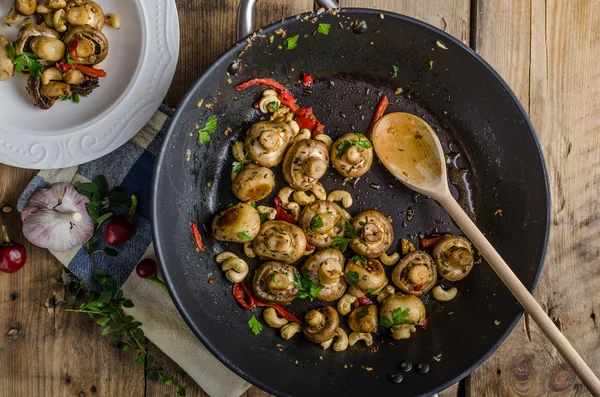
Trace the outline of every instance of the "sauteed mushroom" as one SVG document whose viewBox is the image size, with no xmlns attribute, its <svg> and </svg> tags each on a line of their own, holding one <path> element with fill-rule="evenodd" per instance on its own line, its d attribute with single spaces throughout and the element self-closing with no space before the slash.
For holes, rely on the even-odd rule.
<svg viewBox="0 0 600 397">
<path fill-rule="evenodd" d="M 60 37 L 59 33 L 52 29 L 46 28 L 39 25 L 28 25 L 20 30 L 14 46 L 15 50 L 15 56 L 19 56 L 26 52 L 38 51 L 37 55 L 41 58 L 39 62 L 46 66 L 53 64 L 55 62 L 45 58 L 41 55 L 57 55 L 62 51 L 63 56 L 65 48 L 63 43 L 58 44 L 57 41 L 60 41 Z M 32 44 L 35 38 L 37 42 L 35 46 Z M 27 67 L 23 70 L 28 71 Z M 39 40 L 43 38 L 45 40 Z"/>
<path fill-rule="evenodd" d="M 284 156 L 285 152 L 289 145 L 293 136 L 293 132 L 289 125 L 285 123 L 266 121 L 254 123 L 245 136 L 245 144 L 249 159 L 257 165 L 265 167 L 273 167 L 280 163 Z"/>
<path fill-rule="evenodd" d="M 84 74 L 84 82 L 81 84 L 71 84 L 71 92 L 73 93 L 89 95 L 95 88 L 99 87 L 99 79 L 95 77 L 91 77 Z M 65 82 L 67 78 L 65 75 Z"/>
<path fill-rule="evenodd" d="M 65 53 L 65 44 L 59 39 L 50 37 L 40 36 L 31 40 L 30 45 L 32 52 L 36 55 L 42 59 L 53 62 L 56 62 L 63 58 Z"/>
<path fill-rule="evenodd" d="M 368 172 L 372 164 L 373 158 L 373 149 L 371 144 L 368 139 L 361 134 L 353 133 L 349 133 L 340 138 L 332 144 L 331 154 L 332 166 L 342 175 L 349 178 L 355 178 L 363 175 Z"/>
<path fill-rule="evenodd" d="M 384 215 L 377 211 L 373 210 L 369 210 L 359 214 L 353 218 L 351 222 L 357 231 L 358 237 L 350 242 L 351 248 L 358 254 L 370 258 L 377 258 L 389 248 L 393 242 L 394 236 L 392 225 Z"/>
<path fill-rule="evenodd" d="M 321 343 L 333 339 L 334 336 L 339 325 L 339 317 L 337 311 L 333 308 L 329 306 L 326 306 L 319 309 L 312 310 L 305 315 L 305 323 L 303 326 L 303 333 L 306 339 L 315 343 Z"/>
<path fill-rule="evenodd" d="M 348 323 L 351 329 L 356 332 L 368 333 L 372 333 L 377 332 L 378 324 L 378 311 L 376 305 L 370 305 L 366 306 L 360 306 L 354 309 L 350 315 L 348 319 Z"/>
<path fill-rule="evenodd" d="M 248 201 L 255 202 L 260 201 L 271 193 L 275 186 L 275 177 L 273 173 L 269 168 L 263 167 L 245 169 L 238 173 L 232 184 L 232 190 L 236 197 L 241 201 L 248 202 Z"/>
<path fill-rule="evenodd" d="M 282 169 L 285 180 L 289 183 L 292 188 L 299 191 L 306 191 L 311 189 L 325 173 L 327 169 L 329 161 L 329 156 L 327 148 L 322 142 L 310 139 L 305 139 L 297 142 L 288 150 L 285 156 Z"/>
<path fill-rule="evenodd" d="M 290 223 L 276 220 L 263 223 L 258 234 L 253 242 L 253 247 L 256 254 L 263 259 L 267 259 L 290 263 L 294 262 L 302 256 L 306 248 L 306 237 L 299 227 Z"/>
<path fill-rule="evenodd" d="M 28 16 L 34 14 L 37 6 L 37 0 L 15 0 L 14 5 L 14 10 L 19 14 L 24 16 Z"/>
<path fill-rule="evenodd" d="M 105 21 L 105 16 L 103 10 L 96 2 L 88 0 L 77 0 L 68 2 L 65 9 L 67 13 L 67 18 L 69 19 L 69 15 L 73 15 L 71 17 L 75 22 L 68 22 L 75 25 L 86 25 L 100 30 L 104 27 Z M 75 10 L 76 14 L 72 12 Z"/>
<path fill-rule="evenodd" d="M 240 203 L 224 210 L 215 217 L 212 223 L 212 232 L 215 239 L 222 241 L 226 241 L 242 243 L 250 241 L 256 237 L 259 232 L 260 226 L 260 218 L 256 209 L 250 205 L 244 203 Z"/>
<path fill-rule="evenodd" d="M 394 294 L 386 298 L 381 305 L 379 313 L 379 322 L 382 326 L 389 327 L 392 332 L 392 337 L 397 340 L 406 339 L 410 338 L 411 334 L 416 331 L 415 324 L 421 323 L 425 319 L 426 315 L 425 307 L 420 299 L 412 295 L 404 295 Z"/>
<path fill-rule="evenodd" d="M 295 286 L 294 281 L 294 276 L 298 274 L 297 269 L 293 266 L 273 261 L 263 263 L 256 271 L 252 283 L 252 288 L 256 298 L 265 302 L 270 303 L 287 305 L 294 299 L 298 290 Z"/>
<path fill-rule="evenodd" d="M 434 248 L 433 257 L 438 269 L 440 275 L 444 278 L 450 281 L 457 281 L 462 279 L 468 275 L 472 268 L 474 263 L 474 259 L 470 242 L 465 238 L 461 236 L 447 236 L 438 242 Z"/>
<path fill-rule="evenodd" d="M 302 212 L 299 219 L 299 225 L 304 232 L 309 243 L 312 245 L 320 247 L 328 247 L 336 236 L 339 237 L 344 237 L 344 227 L 346 219 L 344 211 L 336 204 L 330 201 L 320 200 L 306 206 Z"/>
<path fill-rule="evenodd" d="M 389 283 L 382 264 L 377 259 L 367 259 L 356 256 L 347 261 L 345 272 L 345 279 L 350 284 L 349 293 L 354 296 L 361 297 L 367 293 L 372 294 L 377 294 L 379 290 L 386 286 Z"/>
<path fill-rule="evenodd" d="M 394 284 L 403 291 L 411 295 L 420 296 L 428 292 L 437 283 L 437 271 L 432 258 L 426 252 L 417 250 L 409 253 L 397 264 L 392 273 L 391 277 Z"/>
<path fill-rule="evenodd" d="M 75 63 L 83 65 L 94 65 L 100 63 L 107 57 L 109 48 L 108 38 L 99 30 L 90 26 L 85 25 L 83 26 L 75 26 L 66 34 L 63 40 L 67 47 L 71 48 L 71 45 L 76 46 L 75 50 L 76 56 Z"/>
<path fill-rule="evenodd" d="M 7 39 L 0 35 L 0 81 L 5 81 L 11 78 L 14 74 L 14 65 L 13 61 L 9 58 L 8 53 L 8 45 L 9 43 Z"/>
<path fill-rule="evenodd" d="M 42 80 L 40 76 L 31 75 L 28 79 L 27 84 L 27 91 L 32 102 L 36 106 L 43 110 L 46 110 L 52 107 L 55 103 L 56 97 L 48 97 L 43 94 L 42 89 Z"/>
<path fill-rule="evenodd" d="M 340 298 L 345 292 L 347 284 L 343 277 L 344 263 L 345 259 L 343 253 L 336 248 L 330 248 L 318 252 L 310 257 L 304 264 L 303 267 L 308 273 L 309 277 L 314 284 L 319 287 L 324 287 L 317 296 L 318 299 L 325 301 L 334 301 Z"/>
</svg>

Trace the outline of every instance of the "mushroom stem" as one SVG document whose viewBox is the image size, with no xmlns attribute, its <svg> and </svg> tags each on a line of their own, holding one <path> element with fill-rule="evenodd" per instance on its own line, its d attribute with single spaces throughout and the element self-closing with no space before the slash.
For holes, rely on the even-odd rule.
<svg viewBox="0 0 600 397">
<path fill-rule="evenodd" d="M 419 264 L 414 266 L 409 270 L 408 277 L 411 282 L 417 285 L 423 284 L 429 281 L 429 270 L 427 266 Z"/>
<path fill-rule="evenodd" d="M 12 242 L 11 241 L 8 235 L 7 229 L 6 225 L 2 225 L 2 233 L 4 242 L 8 244 Z"/>
<path fill-rule="evenodd" d="M 273 272 L 269 278 L 268 285 L 268 290 L 275 292 L 279 292 L 286 291 L 288 288 L 290 283 L 289 278 L 285 275 L 277 272 Z"/>
<path fill-rule="evenodd" d="M 459 247 L 451 251 L 449 258 L 449 262 L 454 266 L 459 267 L 465 267 L 472 263 L 473 259 L 473 256 L 471 251 L 463 247 Z"/>
<path fill-rule="evenodd" d="M 337 283 L 342 275 L 341 266 L 337 266 L 333 264 L 328 261 L 322 263 L 318 271 L 319 281 L 324 285 L 331 285 Z"/>
<path fill-rule="evenodd" d="M 315 328 L 318 328 L 322 326 L 325 320 L 325 316 L 320 312 L 316 310 L 312 310 L 306 315 L 305 319 L 308 325 Z"/>
</svg>

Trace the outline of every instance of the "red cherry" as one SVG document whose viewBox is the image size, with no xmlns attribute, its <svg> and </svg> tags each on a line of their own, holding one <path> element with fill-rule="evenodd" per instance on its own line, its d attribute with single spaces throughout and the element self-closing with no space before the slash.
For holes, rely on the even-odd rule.
<svg viewBox="0 0 600 397">
<path fill-rule="evenodd" d="M 157 263 L 151 258 L 145 258 L 137 264 L 136 268 L 136 272 L 139 277 L 146 279 L 153 275 L 157 274 Z"/>
<path fill-rule="evenodd" d="M 0 271 L 6 273 L 13 273 L 23 268 L 26 262 L 26 251 L 24 245 L 10 241 L 5 224 L 2 229 L 4 240 L 0 245 Z"/>
<path fill-rule="evenodd" d="M 115 216 L 110 221 L 105 232 L 105 240 L 106 244 L 111 245 L 119 245 L 124 243 L 128 241 L 134 235 L 135 231 L 135 227 L 134 223 L 130 223 L 125 217 L 119 216 Z"/>
</svg>

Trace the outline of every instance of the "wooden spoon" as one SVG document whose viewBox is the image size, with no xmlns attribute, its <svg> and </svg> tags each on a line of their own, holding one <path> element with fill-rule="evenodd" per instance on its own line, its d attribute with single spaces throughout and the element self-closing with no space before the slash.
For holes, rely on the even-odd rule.
<svg viewBox="0 0 600 397">
<path fill-rule="evenodd" d="M 600 396 L 600 381 L 565 337 L 556 327 L 552 321 L 511 269 L 451 195 L 448 186 L 444 153 L 437 135 L 425 121 L 414 115 L 407 113 L 390 113 L 381 118 L 375 125 L 372 132 L 372 140 L 376 153 L 387 169 L 405 185 L 421 194 L 431 197 L 444 207 L 449 214 L 479 250 L 492 268 L 531 317 L 591 392 L 596 396 Z"/>
</svg>

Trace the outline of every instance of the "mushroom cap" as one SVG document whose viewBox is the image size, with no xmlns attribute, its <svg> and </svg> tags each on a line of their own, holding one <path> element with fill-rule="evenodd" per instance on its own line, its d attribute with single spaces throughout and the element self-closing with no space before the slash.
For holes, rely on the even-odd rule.
<svg viewBox="0 0 600 397">
<path fill-rule="evenodd" d="M 426 310 L 422 301 L 417 297 L 413 295 L 408 295 L 394 294 L 387 297 L 382 303 L 379 309 L 379 318 L 386 317 L 394 324 L 394 312 L 398 310 L 402 312 L 409 308 L 408 315 L 402 319 L 402 324 L 417 324 L 423 321 L 426 316 Z"/>
<path fill-rule="evenodd" d="M 259 166 L 266 167 L 274 167 L 282 161 L 286 150 L 290 145 L 293 134 L 291 127 L 287 123 L 267 121 L 262 121 L 253 124 L 247 132 L 245 140 L 245 146 L 248 153 L 248 158 L 254 163 Z"/>
<path fill-rule="evenodd" d="M 306 248 L 307 243 L 306 238 L 302 230 L 298 226 L 282 221 L 275 220 L 263 223 L 258 234 L 254 239 L 253 243 L 253 247 L 256 254 L 263 259 L 279 261 L 285 263 L 292 263 L 301 258 Z"/>
<path fill-rule="evenodd" d="M 33 104 L 43 110 L 49 109 L 54 105 L 56 98 L 50 98 L 45 96 L 42 92 L 42 82 L 40 76 L 31 75 L 28 79 L 26 88 L 30 99 Z"/>
<path fill-rule="evenodd" d="M 344 230 L 346 220 L 344 211 L 335 203 L 327 200 L 319 200 L 306 206 L 300 215 L 298 223 L 304 232 L 309 243 L 318 247 L 328 247 L 335 237 L 344 237 Z M 313 227 L 313 222 L 318 214 L 323 224 L 320 228 Z"/>
<path fill-rule="evenodd" d="M 388 280 L 383 265 L 376 259 L 366 259 L 365 263 L 357 259 L 349 259 L 345 268 L 345 279 L 351 286 L 349 292 L 352 296 L 361 297 L 368 293 L 373 294 L 388 284 Z"/>
<path fill-rule="evenodd" d="M 245 169 L 238 173 L 232 183 L 232 190 L 235 196 L 241 201 L 248 202 L 257 202 L 268 196 L 275 187 L 275 178 L 274 174 L 269 168 L 263 167 Z"/>
<path fill-rule="evenodd" d="M 342 175 L 349 178 L 354 178 L 362 176 L 370 170 L 373 160 L 373 148 L 364 148 L 354 145 L 346 148 L 342 154 L 341 150 L 344 146 L 343 142 L 348 141 L 353 142 L 362 139 L 357 133 L 350 133 L 341 137 L 333 143 L 331 150 L 331 158 L 332 166 Z"/>
<path fill-rule="evenodd" d="M 29 44 L 33 53 L 41 59 L 48 60 L 46 61 L 56 62 L 63 58 L 65 54 L 65 45 L 60 39 L 51 37 L 43 36 L 39 36 L 32 39 Z"/>
<path fill-rule="evenodd" d="M 84 65 L 94 65 L 100 63 L 107 57 L 109 49 L 109 42 L 105 35 L 99 30 L 93 27 L 86 25 L 79 26 L 76 26 L 71 28 L 64 37 L 63 41 L 68 48 L 70 48 L 70 44 L 75 41 L 86 40 L 90 41 L 94 47 L 94 52 L 90 55 L 82 58 L 78 56 L 74 61 L 79 64 Z"/>
<path fill-rule="evenodd" d="M 33 39 L 40 37 L 45 37 L 57 39 L 60 39 L 60 34 L 52 29 L 33 24 L 25 26 L 19 31 L 16 42 L 14 44 L 15 52 L 15 56 L 19 56 L 26 52 L 32 52 L 31 43 Z M 43 65 L 47 66 L 55 63 L 55 62 L 42 59 L 37 60 Z M 29 71 L 28 67 L 26 66 L 23 71 Z"/>
<path fill-rule="evenodd" d="M 97 3 L 93 1 L 89 0 L 79 0 L 75 1 L 71 1 L 66 4 L 65 11 L 68 12 L 71 8 L 78 7 L 84 7 L 87 13 L 88 18 L 85 25 L 95 28 L 99 30 L 102 30 L 105 24 L 105 15 L 101 6 Z"/>
<path fill-rule="evenodd" d="M 252 283 L 252 289 L 256 298 L 268 303 L 279 304 L 286 305 L 293 301 L 298 290 L 295 286 L 294 280 L 294 276 L 298 274 L 298 270 L 293 266 L 274 261 L 270 261 L 262 264 L 255 272 Z"/>
<path fill-rule="evenodd" d="M 367 306 L 360 306 L 354 309 L 351 313 L 348 319 L 348 323 L 351 329 L 356 332 L 371 333 L 377 332 L 378 324 L 378 311 L 376 305 L 372 304 Z"/>
<path fill-rule="evenodd" d="M 430 255 L 423 251 L 417 250 L 407 254 L 395 267 L 391 275 L 392 282 L 399 288 L 406 293 L 417 296 L 421 296 L 434 287 L 437 281 L 437 270 Z"/>
<path fill-rule="evenodd" d="M 250 205 L 245 203 L 240 203 L 224 210 L 215 217 L 212 223 L 212 232 L 215 239 L 222 241 L 227 241 L 241 243 L 248 242 L 255 238 L 259 231 L 260 227 L 260 217 L 256 209 Z"/>
<path fill-rule="evenodd" d="M 344 263 L 345 259 L 343 254 L 338 248 L 330 248 L 318 252 L 311 256 L 303 265 L 303 270 L 306 270 L 311 281 L 317 286 L 323 288 L 317 296 L 318 299 L 330 302 L 339 299 L 345 292 L 347 284 L 343 276 Z"/>
<path fill-rule="evenodd" d="M 324 307 L 310 311 L 305 317 L 306 321 L 303 326 L 303 333 L 306 339 L 315 343 L 321 343 L 329 340 L 333 338 L 339 325 L 339 317 L 337 312 L 333 307 L 325 306 Z M 319 326 L 313 326 L 310 324 L 308 319 L 315 314 L 314 312 L 320 313 L 324 319 Z"/>
<path fill-rule="evenodd" d="M 392 243 L 394 238 L 394 232 L 391 224 L 385 216 L 379 212 L 374 210 L 368 210 L 357 215 L 350 221 L 357 232 L 358 237 L 350 242 L 350 246 L 355 253 L 370 258 L 376 258 L 388 250 Z"/>
<path fill-rule="evenodd" d="M 323 143 L 319 141 L 311 139 L 304 139 L 295 143 L 287 152 L 284 159 L 282 170 L 285 179 L 295 191 L 306 191 L 312 189 L 317 182 L 326 172 L 329 162 L 329 156 L 327 146 Z"/>
<path fill-rule="evenodd" d="M 9 58 L 8 53 L 8 45 L 9 43 L 7 39 L 0 35 L 0 81 L 5 81 L 11 78 L 14 74 L 14 65 L 13 61 Z"/>
<path fill-rule="evenodd" d="M 450 281 L 457 281 L 462 279 L 467 276 L 472 269 L 474 263 L 474 259 L 470 242 L 465 237 L 452 235 L 444 238 L 439 241 L 434 248 L 433 253 L 433 258 L 437 266 L 440 276 Z"/>
</svg>

